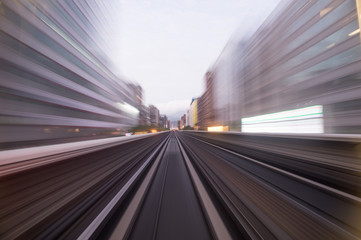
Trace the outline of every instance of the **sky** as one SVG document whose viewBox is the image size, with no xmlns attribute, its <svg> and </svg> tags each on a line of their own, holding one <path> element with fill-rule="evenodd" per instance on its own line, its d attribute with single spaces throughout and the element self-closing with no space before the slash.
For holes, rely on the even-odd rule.
<svg viewBox="0 0 361 240">
<path fill-rule="evenodd" d="M 279 0 L 175 0 L 170 1 L 162 0 L 120 0 L 119 4 L 111 6 L 109 10 L 112 14 L 111 35 L 108 39 L 109 54 L 115 67 L 117 74 L 129 81 L 134 81 L 142 85 L 145 105 L 153 104 L 160 109 L 161 114 L 173 115 L 180 112 L 185 112 L 189 107 L 192 98 L 201 96 L 204 91 L 204 75 L 216 60 L 232 35 L 236 32 L 245 34 L 250 31 L 255 31 L 264 20 L 271 12 L 279 2 Z"/>
</svg>

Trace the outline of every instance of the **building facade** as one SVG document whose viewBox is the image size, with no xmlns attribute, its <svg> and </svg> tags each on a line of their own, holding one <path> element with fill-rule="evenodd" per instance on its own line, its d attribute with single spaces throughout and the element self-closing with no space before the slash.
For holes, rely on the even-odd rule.
<svg viewBox="0 0 361 240">
<path fill-rule="evenodd" d="M 128 82 L 127 86 L 130 92 L 130 96 L 132 100 L 133 104 L 136 108 L 140 110 L 141 106 L 142 105 L 144 104 L 143 95 L 143 91 L 142 87 L 139 84 L 129 83 Z"/>
<path fill-rule="evenodd" d="M 134 105 L 130 91 L 125 81 L 116 76 L 108 67 L 106 57 L 99 46 L 99 26 L 101 21 L 96 13 L 101 7 L 95 0 L 85 4 L 79 1 L 21 1 L 3 0 L 0 6 L 0 87 L 4 90 L 0 97 L 0 133 L 2 142 L 19 142 L 23 141 L 78 137 L 113 134 L 118 134 L 130 127 L 136 125 L 139 111 Z"/>
<path fill-rule="evenodd" d="M 198 98 L 193 98 L 190 105 L 189 114 L 189 126 L 192 127 L 196 126 L 198 122 Z"/>
<path fill-rule="evenodd" d="M 141 125 L 146 125 L 147 120 L 146 119 L 148 116 L 149 118 L 149 112 L 147 116 L 147 113 L 144 108 L 146 106 L 142 105 L 144 104 L 143 95 L 143 91 L 142 87 L 139 84 L 129 83 L 127 85 L 130 92 L 130 96 L 133 103 L 133 106 L 138 109 L 139 112 L 138 117 L 138 124 Z"/>
<path fill-rule="evenodd" d="M 245 129 L 252 129 L 256 131 L 272 131 L 309 132 L 340 133 L 361 133 L 361 55 L 359 19 L 355 0 L 319 0 L 307 1 L 289 0 L 283 2 L 257 31 L 250 38 L 230 41 L 210 71 L 214 74 L 214 92 L 215 124 L 229 125 L 231 130 Z M 316 112 L 311 115 L 307 115 L 308 111 L 318 108 Z M 280 119 L 278 115 L 293 114 L 286 118 Z"/>
<path fill-rule="evenodd" d="M 149 107 L 145 106 L 146 105 L 141 105 L 141 107 L 139 115 L 139 125 L 148 125 L 148 127 L 151 123 L 150 120 L 150 111 Z"/>
<path fill-rule="evenodd" d="M 153 105 L 151 105 L 149 106 L 150 120 L 151 126 L 159 126 L 160 113 L 158 109 L 158 108 Z"/>
<path fill-rule="evenodd" d="M 187 126 L 186 114 L 185 114 L 181 117 L 182 125 L 182 129 Z"/>
<path fill-rule="evenodd" d="M 160 117 L 159 126 L 166 129 L 169 129 L 170 127 L 168 123 L 168 117 L 165 115 L 161 115 Z"/>
<path fill-rule="evenodd" d="M 198 124 L 200 128 L 200 129 L 205 130 L 209 127 L 214 126 L 215 123 L 214 118 L 215 120 L 214 103 L 214 95 L 213 97 L 214 92 L 213 87 L 213 76 L 212 72 L 207 72 L 204 78 L 206 87 L 205 91 L 201 97 L 199 98 L 198 105 Z"/>
</svg>

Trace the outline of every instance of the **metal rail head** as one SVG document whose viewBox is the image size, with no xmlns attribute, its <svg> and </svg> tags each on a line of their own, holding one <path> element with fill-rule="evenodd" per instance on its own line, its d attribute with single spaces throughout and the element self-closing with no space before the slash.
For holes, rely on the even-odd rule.
<svg viewBox="0 0 361 240">
<path fill-rule="evenodd" d="M 207 217 L 208 223 L 210 228 L 213 232 L 213 235 L 218 239 L 227 240 L 232 239 L 230 234 L 221 217 L 208 194 L 192 164 L 179 140 L 178 136 L 176 135 L 177 142 L 182 154 L 187 167 L 191 176 L 193 182 L 196 189 L 203 208 L 204 212 Z"/>
<path fill-rule="evenodd" d="M 142 165 L 130 179 L 116 195 L 101 212 L 83 232 L 79 235 L 78 240 L 89 239 L 108 216 L 114 208 L 118 202 L 124 195 L 128 190 L 144 172 L 145 170 L 156 156 L 157 156 L 156 160 L 151 169 L 148 173 L 143 182 L 150 182 L 149 179 L 155 171 L 157 165 L 164 152 L 167 145 L 169 141 L 169 137 L 167 137 L 152 153 Z M 111 236 L 111 239 L 124 239 L 128 233 L 132 223 L 136 209 L 141 199 L 137 194 L 144 194 L 145 190 L 147 186 L 141 186 L 138 190 L 136 194 L 137 197 L 136 199 L 127 210 L 120 221 L 114 232 Z"/>
</svg>

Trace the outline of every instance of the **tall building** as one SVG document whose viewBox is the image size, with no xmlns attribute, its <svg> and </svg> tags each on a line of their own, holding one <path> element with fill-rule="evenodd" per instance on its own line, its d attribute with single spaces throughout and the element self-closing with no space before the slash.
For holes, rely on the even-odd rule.
<svg viewBox="0 0 361 240">
<path fill-rule="evenodd" d="M 205 105 L 206 103 L 205 98 L 205 94 L 203 93 L 198 99 L 198 125 L 202 131 L 204 127 L 204 120 L 206 112 Z"/>
<path fill-rule="evenodd" d="M 159 126 L 160 113 L 159 112 L 158 108 L 153 105 L 151 105 L 149 106 L 150 118 L 150 122 L 152 126 Z"/>
<path fill-rule="evenodd" d="M 214 125 L 219 126 L 229 126 L 233 130 L 239 130 L 241 116 L 236 114 L 239 105 L 241 101 L 240 100 L 241 91 L 239 86 L 240 78 L 238 78 L 236 73 L 241 69 L 237 60 L 238 55 L 242 56 L 242 48 L 238 48 L 235 46 L 242 46 L 242 45 L 231 40 L 226 46 L 221 54 L 218 58 L 214 66 L 208 71 L 209 73 L 212 88 L 214 91 L 210 93 L 208 101 L 212 101 L 214 121 Z"/>
<path fill-rule="evenodd" d="M 197 125 L 198 121 L 198 98 L 193 98 L 190 105 L 189 114 L 189 126 L 193 127 Z"/>
<path fill-rule="evenodd" d="M 177 121 L 177 126 L 180 131 L 182 128 L 182 121 L 180 120 Z"/>
<path fill-rule="evenodd" d="M 151 125 L 150 118 L 150 111 L 149 107 L 145 106 L 146 105 L 141 105 L 141 107 L 139 115 L 139 125 L 149 125 L 147 126 Z"/>
<path fill-rule="evenodd" d="M 204 80 L 205 78 L 206 87 L 205 91 L 199 99 L 198 104 L 198 123 L 200 127 L 200 129 L 204 129 L 205 130 L 209 127 L 215 125 L 214 118 L 215 113 L 214 113 L 213 86 L 213 73 L 209 71 L 205 74 Z"/>
<path fill-rule="evenodd" d="M 130 96 L 134 106 L 139 109 L 140 109 L 142 104 L 144 104 L 143 95 L 143 90 L 141 86 L 137 84 L 132 83 L 128 83 L 127 85 L 130 91 Z"/>
<path fill-rule="evenodd" d="M 185 113 L 181 118 L 182 124 L 182 128 L 183 128 L 187 126 L 186 115 Z"/>
<path fill-rule="evenodd" d="M 283 2 L 256 32 L 249 39 L 233 40 L 229 42 L 213 67 L 215 120 L 229 125 L 231 129 L 241 129 L 245 131 L 304 132 L 346 133 L 361 133 L 361 56 L 359 16 L 355 0 L 315 1 L 305 1 L 289 0 Z M 283 118 L 278 116 L 288 116 Z"/>
<path fill-rule="evenodd" d="M 3 90 L 0 99 L 0 128 L 1 142 L 16 142 L 34 140 L 51 139 L 112 134 L 120 133 L 130 127 L 137 124 L 138 110 L 133 103 L 127 83 L 115 75 L 107 66 L 108 59 L 103 53 L 98 40 L 101 38 L 99 31 L 102 21 L 96 13 L 103 8 L 97 1 L 90 1 L 86 3 L 79 1 L 44 1 L 38 0 L 24 1 L 2 0 L 0 6 L 0 86 Z"/>
<path fill-rule="evenodd" d="M 166 128 L 170 128 L 170 126 L 168 124 L 168 119 L 166 115 L 162 115 L 160 116 L 159 125 L 160 127 L 168 129 Z"/>
<path fill-rule="evenodd" d="M 147 109 L 147 107 L 142 104 L 144 104 L 143 95 L 143 90 L 141 86 L 137 84 L 131 83 L 127 84 L 127 85 L 130 91 L 131 100 L 134 106 L 139 110 L 138 119 L 138 124 L 141 125 L 148 125 L 147 122 L 150 122 L 146 119 L 149 118 L 149 109 Z"/>
</svg>

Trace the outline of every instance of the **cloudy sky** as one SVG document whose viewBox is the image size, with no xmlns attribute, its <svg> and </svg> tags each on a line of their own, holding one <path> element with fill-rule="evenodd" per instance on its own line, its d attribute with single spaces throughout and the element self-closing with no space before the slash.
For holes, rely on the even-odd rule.
<svg viewBox="0 0 361 240">
<path fill-rule="evenodd" d="M 174 0 L 170 1 L 160 0 L 120 0 L 120 6 L 114 6 L 110 9 L 113 13 L 112 36 L 109 43 L 111 57 L 121 76 L 129 80 L 136 81 L 143 87 L 146 104 L 155 104 L 163 114 L 171 115 L 177 112 L 188 110 L 192 97 L 199 97 L 204 91 L 204 84 L 203 77 L 208 68 L 214 63 L 227 42 L 235 31 L 240 32 L 254 31 L 264 21 L 280 0 Z"/>
</svg>

